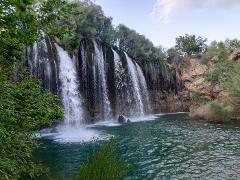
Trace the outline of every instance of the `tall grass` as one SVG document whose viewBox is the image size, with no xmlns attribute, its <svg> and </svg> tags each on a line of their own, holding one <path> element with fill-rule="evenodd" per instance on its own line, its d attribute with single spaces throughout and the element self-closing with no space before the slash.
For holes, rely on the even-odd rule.
<svg viewBox="0 0 240 180">
<path fill-rule="evenodd" d="M 89 159 L 86 163 L 81 166 L 78 174 L 76 177 L 77 180 L 114 180 L 123 179 L 129 172 L 129 165 L 123 162 L 118 159 L 117 154 L 115 147 L 114 141 L 112 139 L 110 142 L 104 145 L 97 150 L 95 152 Z"/>
</svg>

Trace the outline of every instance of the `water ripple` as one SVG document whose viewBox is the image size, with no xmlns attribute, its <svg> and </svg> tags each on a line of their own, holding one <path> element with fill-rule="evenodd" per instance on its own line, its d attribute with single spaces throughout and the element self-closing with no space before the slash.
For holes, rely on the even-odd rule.
<svg viewBox="0 0 240 180">
<path fill-rule="evenodd" d="M 172 115 L 162 116 L 156 121 L 139 122 L 124 126 L 104 127 L 96 127 L 96 129 L 108 134 L 114 135 L 117 139 L 117 146 L 121 159 L 132 165 L 133 171 L 126 179 L 134 180 L 135 179 L 196 179 L 239 179 L 240 175 L 240 125 L 232 124 L 212 124 L 197 122 L 192 122 L 186 121 L 184 115 Z M 63 145 L 60 147 L 55 146 L 55 153 L 51 152 L 47 149 L 45 155 L 51 153 L 52 159 L 57 159 L 58 167 L 53 169 L 58 173 L 70 170 L 76 170 L 82 162 L 87 153 L 89 153 L 93 147 L 92 146 L 74 145 Z"/>
</svg>

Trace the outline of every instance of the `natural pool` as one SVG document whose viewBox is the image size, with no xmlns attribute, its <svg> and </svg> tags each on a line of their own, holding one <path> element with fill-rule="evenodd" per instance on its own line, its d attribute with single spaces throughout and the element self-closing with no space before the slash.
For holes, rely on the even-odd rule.
<svg viewBox="0 0 240 180">
<path fill-rule="evenodd" d="M 153 121 L 142 121 L 119 126 L 112 126 L 98 125 L 90 128 L 107 135 L 113 135 L 117 141 L 117 147 L 120 158 L 130 164 L 133 170 L 127 179 L 239 179 L 240 175 L 240 124 L 233 123 L 225 124 L 213 124 L 201 122 L 190 121 L 186 120 L 186 114 L 168 114 L 164 115 L 160 115 Z M 60 143 L 55 141 L 49 137 L 45 137 L 42 139 L 44 146 L 37 154 L 41 161 L 50 168 L 50 176 L 57 179 L 69 179 L 74 172 L 78 170 L 81 163 L 85 162 L 88 155 L 92 153 L 98 145 L 105 142 L 102 140 L 93 142 L 77 143 Z"/>
</svg>

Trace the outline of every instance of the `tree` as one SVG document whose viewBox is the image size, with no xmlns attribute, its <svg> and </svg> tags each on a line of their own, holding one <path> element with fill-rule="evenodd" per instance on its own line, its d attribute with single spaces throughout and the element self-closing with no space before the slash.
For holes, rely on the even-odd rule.
<svg viewBox="0 0 240 180">
<path fill-rule="evenodd" d="M 207 47 L 206 43 L 207 41 L 207 39 L 205 39 L 199 36 L 199 37 L 194 36 L 196 35 L 190 35 L 186 34 L 185 36 L 180 36 L 176 38 L 176 49 L 182 53 L 186 53 L 188 55 L 196 54 L 200 54 L 206 51 Z"/>
<path fill-rule="evenodd" d="M 33 178 L 41 174 L 44 170 L 39 163 L 35 162 L 33 158 L 33 151 L 39 146 L 39 142 L 34 137 L 35 131 L 43 127 L 50 125 L 56 121 L 63 118 L 63 111 L 59 104 L 59 98 L 43 90 L 40 83 L 33 78 L 22 66 L 23 63 L 24 47 L 32 44 L 38 39 L 40 28 L 50 22 L 50 20 L 43 22 L 42 16 L 44 15 L 45 18 L 50 17 L 47 11 L 44 11 L 45 3 L 38 3 L 38 7 L 35 7 L 36 5 L 33 0 L 0 0 L 0 72 L 0 159 L 0 179 L 18 179 L 22 177 Z M 57 0 L 49 0 L 48 2 L 53 6 Z M 56 14 L 60 9 L 54 9 Z"/>
<path fill-rule="evenodd" d="M 165 59 L 166 55 L 163 48 L 161 46 L 159 47 L 155 47 L 152 42 L 143 35 L 138 34 L 135 30 L 130 29 L 124 25 L 120 24 L 116 29 L 116 35 L 115 40 L 116 44 L 120 49 L 125 51 L 134 57 L 138 59 L 146 62 L 157 61 L 161 61 Z"/>
<path fill-rule="evenodd" d="M 226 39 L 224 43 L 226 49 L 230 49 L 228 50 L 232 51 L 237 48 L 240 48 L 240 41 L 237 39 L 229 40 L 231 39 Z"/>
<path fill-rule="evenodd" d="M 65 8 L 59 13 L 57 20 L 56 18 L 49 27 L 48 25 L 48 34 L 53 36 L 59 38 L 62 44 L 69 50 L 73 50 L 78 48 L 82 39 L 87 38 L 93 38 L 97 39 L 101 41 L 112 45 L 114 38 L 114 32 L 115 34 L 114 28 L 112 24 L 112 18 L 105 16 L 103 11 L 101 7 L 88 0 L 76 1 L 78 0 L 67 3 L 63 5 L 59 4 Z"/>
<path fill-rule="evenodd" d="M 1 74 L 0 79 L 1 84 L 0 89 L 1 96 L 0 97 L 0 164 L 0 179 L 18 179 L 23 176 L 32 178 L 42 174 L 46 171 L 41 165 L 33 159 L 33 151 L 37 149 L 40 143 L 34 138 L 35 131 L 43 127 L 51 125 L 55 121 L 63 118 L 63 112 L 59 105 L 59 98 L 43 90 L 39 82 L 38 82 L 29 74 L 24 70 L 21 71 L 20 76 L 20 80 L 16 83 L 12 83 L 11 79 L 0 69 Z"/>
</svg>

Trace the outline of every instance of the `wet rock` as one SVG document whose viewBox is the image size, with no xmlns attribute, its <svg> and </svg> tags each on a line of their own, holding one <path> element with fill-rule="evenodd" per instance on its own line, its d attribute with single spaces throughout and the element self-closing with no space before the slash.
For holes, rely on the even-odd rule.
<svg viewBox="0 0 240 180">
<path fill-rule="evenodd" d="M 126 116 L 120 115 L 118 118 L 118 122 L 121 124 L 128 123 L 126 122 L 131 121 L 125 117 Z"/>
</svg>

